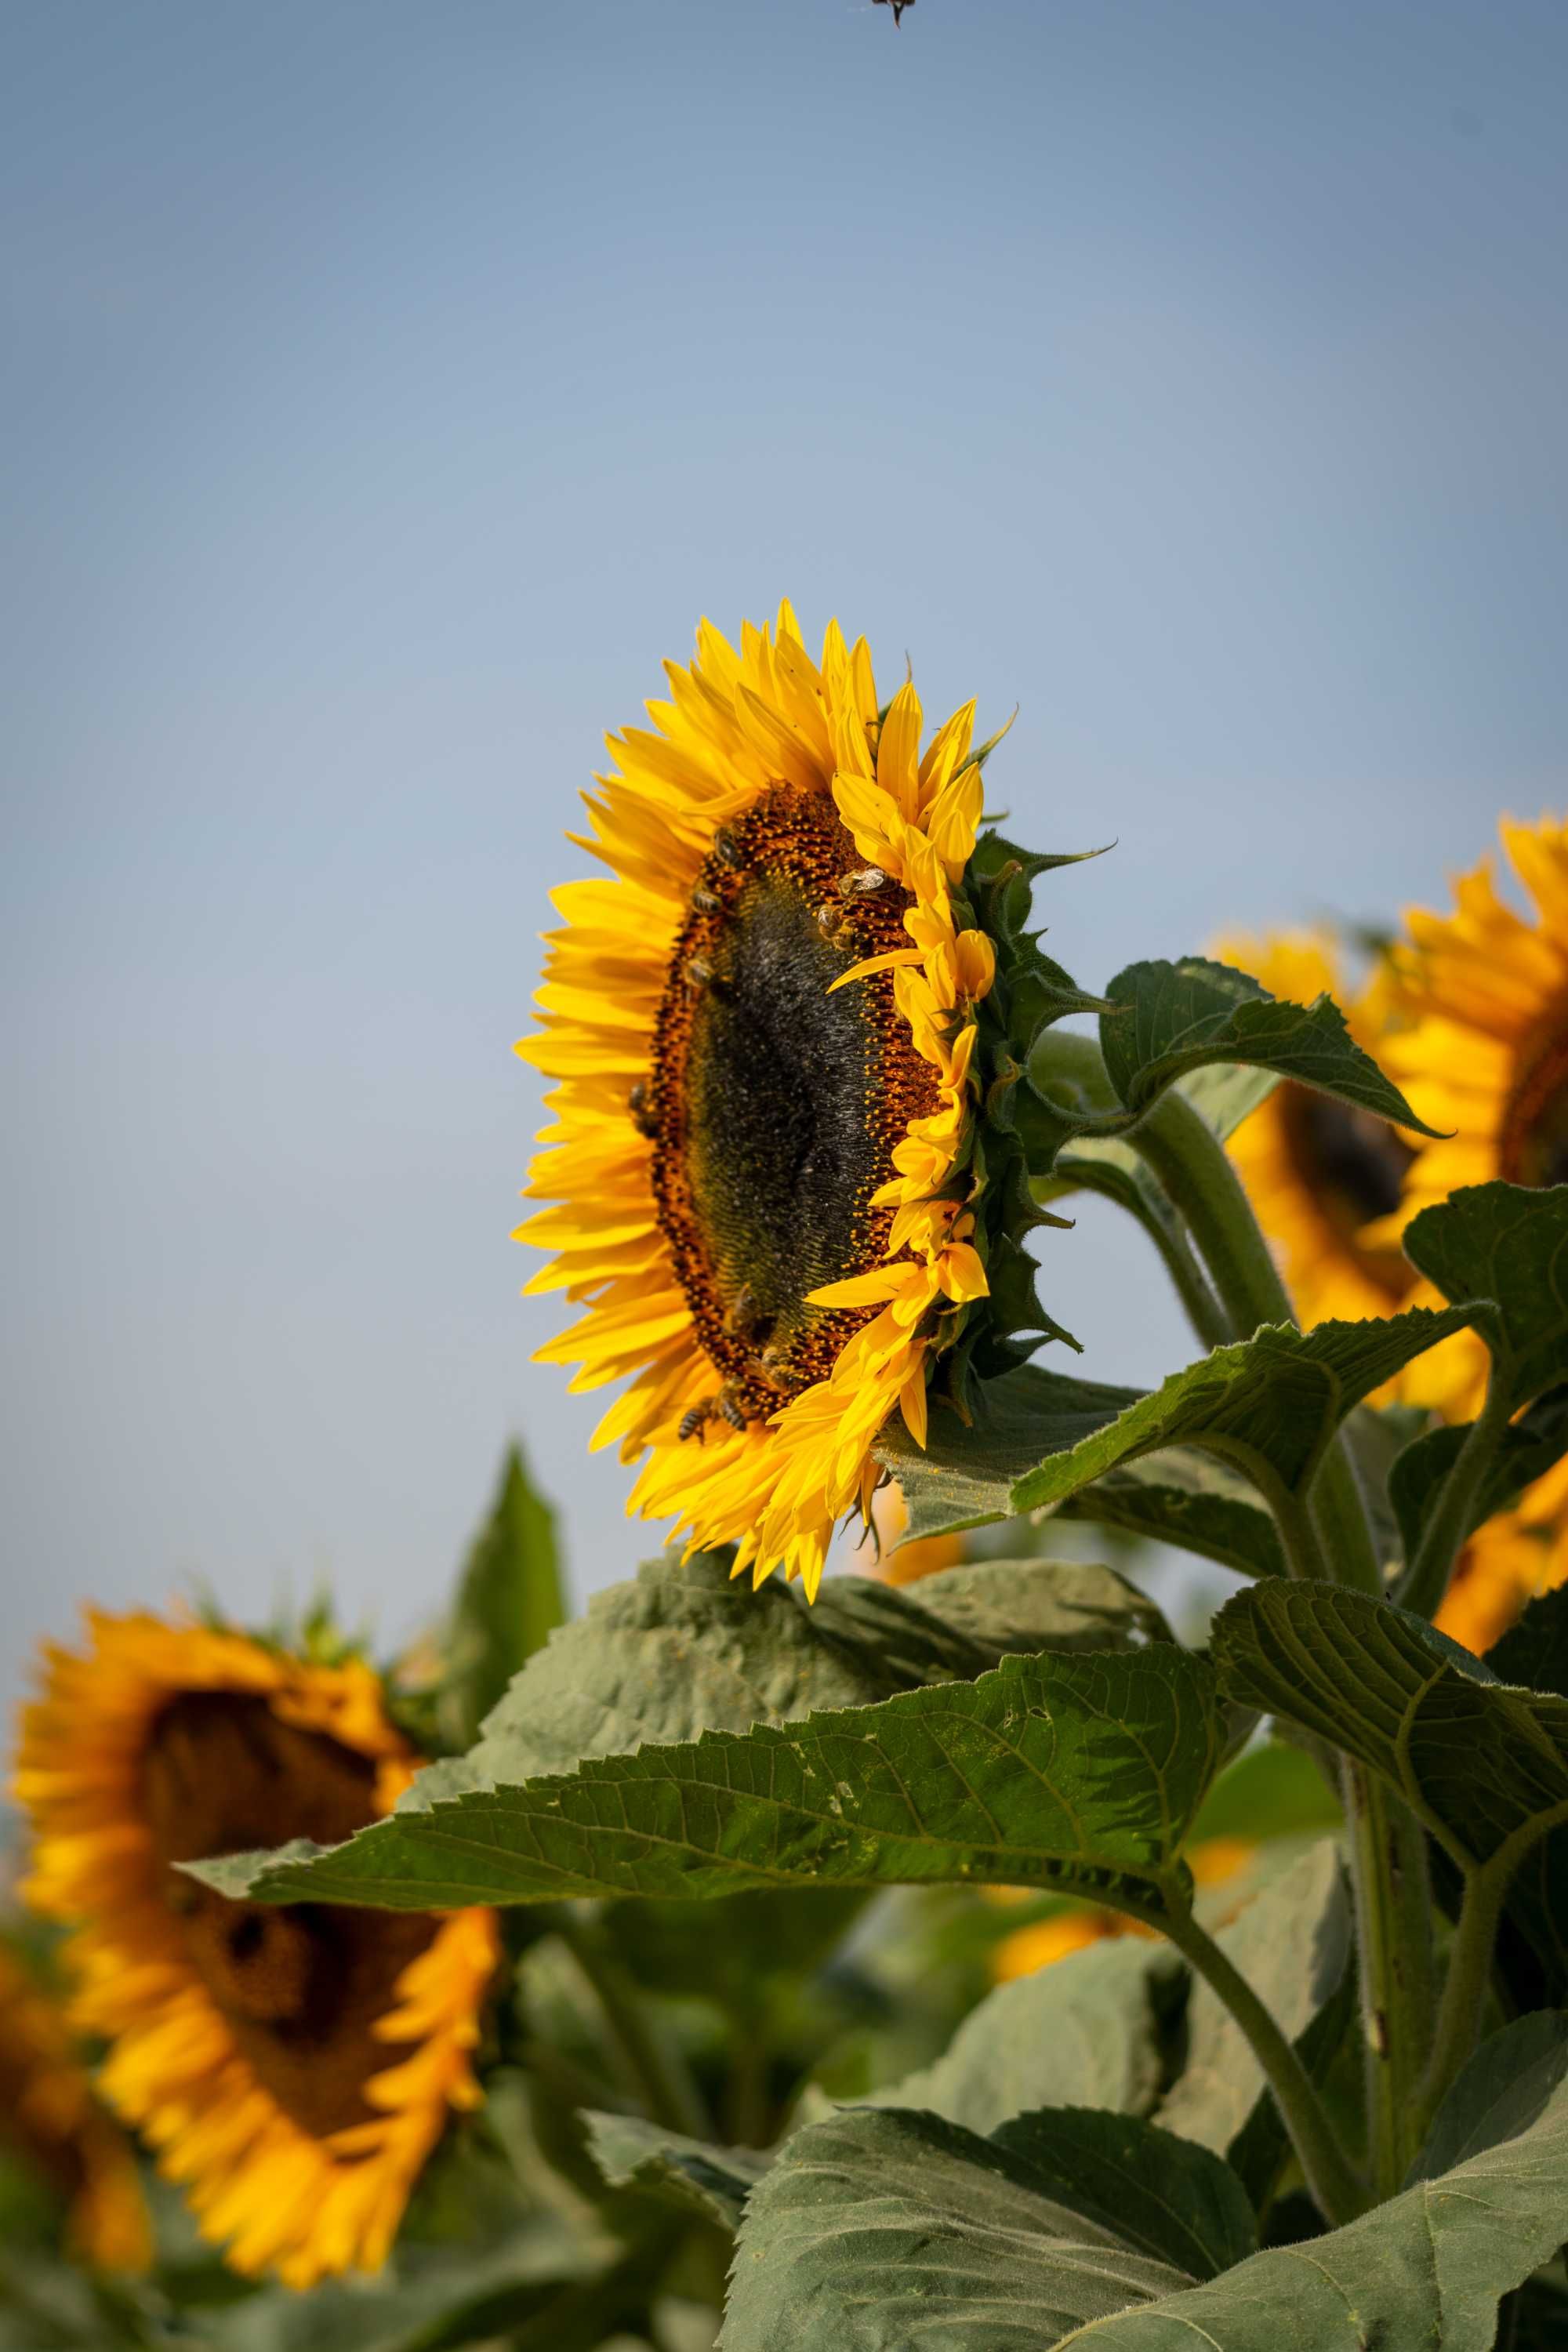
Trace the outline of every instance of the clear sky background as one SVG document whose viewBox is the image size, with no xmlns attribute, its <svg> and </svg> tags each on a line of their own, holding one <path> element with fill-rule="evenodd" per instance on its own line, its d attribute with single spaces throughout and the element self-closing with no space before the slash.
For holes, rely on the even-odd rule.
<svg viewBox="0 0 1568 2352">
<path fill-rule="evenodd" d="M 991 782 L 1031 844 L 1121 846 L 1042 888 L 1054 952 L 1091 984 L 1136 954 L 1188 951 L 1219 928 L 1430 901 L 1485 847 L 1497 813 L 1568 801 L 1568 9 L 1521 0 L 916 0 L 900 29 L 864 0 L 291 0 L 271 6 L 14 0 L 0 26 L 4 1058 L 4 1686 L 39 1632 L 68 1632 L 79 1600 L 158 1602 L 195 1574 L 243 1614 L 325 1574 L 391 1638 L 437 1603 L 514 1431 L 563 1507 L 578 1594 L 624 1573 L 649 1541 L 623 1519 L 624 1474 L 584 1451 L 598 1406 L 529 1360 L 553 1323 L 508 1234 L 539 1108 L 536 1081 L 508 1048 L 528 1022 L 547 887 L 584 863 L 562 839 L 608 726 L 632 719 L 704 610 L 727 627 L 791 594 L 810 634 L 836 611 L 895 677 L 908 649 L 930 711 L 977 693 L 989 723 L 1021 707 Z M 1155 1379 L 1191 1350 L 1138 1239 L 1094 1211 L 1047 1244 L 1046 1294 L 1104 1378 Z"/>
</svg>

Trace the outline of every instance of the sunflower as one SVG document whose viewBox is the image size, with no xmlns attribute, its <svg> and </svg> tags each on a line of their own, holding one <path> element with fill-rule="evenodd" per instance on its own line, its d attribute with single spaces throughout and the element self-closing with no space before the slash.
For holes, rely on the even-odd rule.
<svg viewBox="0 0 1568 2352">
<path fill-rule="evenodd" d="M 1568 1499 L 1568 1467 L 1559 1467 L 1531 1486 L 1514 1507 L 1499 1514 L 1476 1530 L 1462 1549 L 1445 1598 L 1434 1621 L 1437 1628 L 1479 1655 L 1484 1654 L 1515 1622 L 1529 1601 L 1562 1582 L 1568 1571 L 1563 1505 Z"/>
<path fill-rule="evenodd" d="M 138 2272 L 148 2267 L 152 2252 L 149 2220 L 131 2146 L 97 2100 L 58 2002 L 23 1958 L 0 1944 L 0 2144 L 8 2144 L 58 2195 L 65 2208 L 67 2242 L 78 2256 L 97 2269 Z"/>
<path fill-rule="evenodd" d="M 528 1289 L 562 1292 L 585 1312 L 539 1360 L 576 1365 L 576 1391 L 631 1377 L 594 1438 L 642 1465 L 628 1507 L 706 1546 L 731 1544 L 759 1582 L 780 1566 L 815 1594 L 836 1520 L 855 1505 L 865 1514 L 879 1475 L 871 1444 L 892 1412 L 924 1443 L 929 1375 L 994 1291 L 1004 1201 L 1022 1196 L 976 1149 L 985 1004 L 998 981 L 996 937 L 973 917 L 967 873 L 981 818 L 983 748 L 972 748 L 973 704 L 960 709 L 922 745 L 922 709 L 911 681 L 881 706 L 867 646 L 829 625 L 819 664 L 809 657 L 787 604 L 772 630 L 743 627 L 739 653 L 704 621 L 690 668 L 666 664 L 669 698 L 647 706 L 654 727 L 608 738 L 616 766 L 585 798 L 592 834 L 574 837 L 611 872 L 560 889 L 539 1005 L 544 1027 L 517 1050 L 558 1082 L 527 1195 L 550 1202 L 517 1234 L 556 1254 Z"/>
<path fill-rule="evenodd" d="M 109 2044 L 101 2084 L 110 2104 L 151 2143 L 166 2175 L 185 2185 L 203 2231 L 246 2273 L 273 2266 L 290 2286 L 384 2261 L 414 2183 L 452 2110 L 478 2102 L 471 2056 L 498 1944 L 491 1914 L 389 1915 L 326 1906 L 283 1909 L 228 1901 L 176 1870 L 175 1864 L 301 1837 L 335 1843 L 387 1810 L 417 1761 L 387 1717 L 377 1677 L 363 1661 L 315 1664 L 238 1633 L 152 1617 L 89 1615 L 86 1652 L 47 1651 L 41 1698 L 26 1709 L 15 1792 L 32 1815 L 35 1855 L 24 1895 L 39 1911 L 71 1926 L 64 1954 L 77 1983 L 75 2022 Z"/>
<path fill-rule="evenodd" d="M 1392 1002 L 1397 1021 L 1383 1050 L 1385 1063 L 1423 1117 L 1445 1133 L 1421 1145 L 1405 1179 L 1394 1231 L 1457 1188 L 1497 1179 L 1529 1187 L 1568 1181 L 1568 824 L 1544 816 L 1534 826 L 1504 820 L 1500 830 L 1508 859 L 1532 905 L 1534 920 L 1523 919 L 1500 898 L 1489 857 L 1459 880 L 1451 914 L 1408 910 L 1404 939 L 1391 950 Z M 1487 1352 L 1478 1334 L 1466 1330 L 1445 1342 L 1414 1368 L 1410 1393 L 1457 1418 L 1470 1418 L 1480 1405 L 1487 1378 Z"/>
<path fill-rule="evenodd" d="M 1399 1209 L 1404 1181 L 1414 1156 L 1410 1143 L 1381 1119 L 1289 1080 L 1279 1083 L 1234 1134 L 1229 1147 L 1266 1234 L 1277 1252 L 1303 1324 L 1386 1316 L 1406 1304 L 1416 1276 L 1394 1241 L 1377 1228 Z M 1307 1005 L 1325 992 L 1349 1007 L 1346 1019 L 1358 1044 L 1377 1057 L 1388 992 L 1379 975 L 1356 997 L 1344 990 L 1335 943 L 1326 932 L 1310 931 L 1226 940 L 1215 950 L 1221 960 L 1254 974 L 1273 995 Z"/>
</svg>

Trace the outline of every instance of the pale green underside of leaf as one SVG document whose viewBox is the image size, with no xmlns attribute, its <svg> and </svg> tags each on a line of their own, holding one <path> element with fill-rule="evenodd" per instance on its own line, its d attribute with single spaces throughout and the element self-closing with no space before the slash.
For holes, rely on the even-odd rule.
<svg viewBox="0 0 1568 2352">
<path fill-rule="evenodd" d="M 1458 1860 L 1484 1863 L 1511 1838 L 1568 1818 L 1568 1699 L 1500 1684 L 1484 1665 L 1412 1614 L 1337 1585 L 1269 1580 L 1237 1592 L 1215 1620 L 1212 1653 L 1226 1690 L 1339 1746 L 1384 1777 L 1410 1801 Z"/>
<path fill-rule="evenodd" d="M 235 1856 L 190 1867 L 228 1895 L 426 1908 L 610 1894 L 712 1896 L 742 1888 L 815 1881 L 865 1885 L 965 1882 L 1045 1885 L 1163 1916 L 1167 1887 L 1185 1883 L 1177 1852 L 1223 1754 L 1224 1728 L 1207 1662 L 1163 1643 L 1138 1652 L 1011 1657 L 977 1681 L 917 1689 L 867 1706 L 585 1762 L 574 1772 L 485 1790 L 387 1818 L 338 1848 L 281 1847 L 275 1856 Z"/>
<path fill-rule="evenodd" d="M 1052 1516 L 1113 1527 L 1129 1535 L 1173 1544 L 1245 1576 L 1285 1574 L 1285 1557 L 1274 1519 L 1258 1500 L 1256 1487 L 1216 1456 L 1194 1449 L 1171 1448 L 1147 1458 L 1124 1463 L 1063 1499 Z"/>
<path fill-rule="evenodd" d="M 713 2147 L 635 2116 L 589 2111 L 583 2114 L 594 2158 L 611 2187 L 634 2188 L 731 2230 L 737 2228 L 747 2197 L 773 2161 L 770 2153 L 755 2149 Z"/>
<path fill-rule="evenodd" d="M 1174 1977 L 1181 1966 L 1168 1946 L 1130 1937 L 1089 1946 L 1046 1968 L 994 1989 L 971 2011 L 941 2057 L 860 2103 L 925 2111 L 984 2135 L 1026 2108 L 1079 2105 L 1142 2116 L 1153 2106 L 1163 2063 L 1154 2004 L 1155 1979 Z"/>
</svg>

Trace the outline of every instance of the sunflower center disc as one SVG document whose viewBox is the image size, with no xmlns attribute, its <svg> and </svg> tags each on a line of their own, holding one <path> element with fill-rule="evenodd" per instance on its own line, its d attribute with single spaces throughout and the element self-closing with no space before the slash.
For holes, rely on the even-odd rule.
<svg viewBox="0 0 1568 2352">
<path fill-rule="evenodd" d="M 655 1138 L 654 1182 L 660 1220 L 704 1349 L 723 1378 L 731 1418 L 761 1418 L 830 1369 L 840 1348 L 870 1310 L 824 1310 L 805 1305 L 809 1291 L 874 1266 L 884 1255 L 891 1213 L 871 1207 L 871 1195 L 894 1172 L 890 1153 L 911 1120 L 938 1108 L 936 1074 L 917 1054 L 885 971 L 829 995 L 830 984 L 859 959 L 910 944 L 901 921 L 910 895 L 864 864 L 826 795 L 778 784 L 717 843 L 693 891 L 693 912 L 676 942 L 658 1018 L 649 1108 Z"/>
<path fill-rule="evenodd" d="M 371 2117 L 362 2086 L 406 2054 L 372 2033 L 373 2024 L 393 2006 L 396 1978 L 429 1942 L 437 1924 L 433 1917 L 306 1904 L 287 1908 L 227 1900 L 170 1865 L 279 1843 L 298 1835 L 336 1843 L 375 1818 L 374 1764 L 327 1737 L 279 1722 L 264 1699 L 242 1694 L 191 1692 L 172 1699 L 153 1726 L 142 1763 L 142 1800 L 165 1894 L 187 1955 L 259 2080 L 300 2126 L 317 2137 Z"/>
<path fill-rule="evenodd" d="M 1287 1082 L 1281 1114 L 1289 1147 L 1305 1182 L 1343 1245 L 1351 1251 L 1365 1274 L 1398 1297 L 1409 1285 L 1410 1270 L 1398 1248 L 1371 1248 L 1356 1238 L 1369 1222 L 1392 1214 L 1399 1206 L 1404 1176 L 1415 1155 L 1396 1132 L 1373 1116 Z"/>
</svg>

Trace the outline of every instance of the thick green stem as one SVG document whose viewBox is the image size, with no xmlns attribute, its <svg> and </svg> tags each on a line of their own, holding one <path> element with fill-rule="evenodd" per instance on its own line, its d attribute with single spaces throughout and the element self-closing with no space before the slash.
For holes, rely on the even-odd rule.
<svg viewBox="0 0 1568 2352">
<path fill-rule="evenodd" d="M 690 2137 L 710 2137 L 711 2123 L 689 2074 L 675 2054 L 665 2049 L 649 2025 L 638 1990 L 598 1936 L 562 1905 L 553 1925 L 596 1996 L 617 2050 L 642 2098 L 650 2119 Z"/>
<path fill-rule="evenodd" d="M 1422 1826 L 1385 1784 L 1349 1759 L 1342 1759 L 1340 1777 L 1354 1885 L 1358 1969 L 1365 2048 L 1365 2077 L 1370 2149 L 1374 2185 L 1382 2198 L 1394 2194 L 1404 2179 L 1421 2137 L 1419 2087 L 1430 2053 L 1436 1992 L 1427 1849 Z"/>
<path fill-rule="evenodd" d="M 1166 1924 L 1166 1934 L 1226 2007 L 1247 2038 L 1279 2107 L 1311 2194 L 1331 2223 L 1344 2224 L 1366 2209 L 1371 2200 L 1339 2141 L 1321 2100 L 1299 2055 L 1262 2001 L 1218 1946 L 1188 1914 Z"/>
<path fill-rule="evenodd" d="M 1131 1130 L 1129 1139 L 1157 1175 L 1191 1232 L 1231 1320 L 1235 1337 L 1246 1339 L 1262 1323 L 1294 1323 L 1292 1306 L 1231 1160 L 1206 1121 L 1175 1087 L 1169 1087 Z"/>
<path fill-rule="evenodd" d="M 1461 1909 L 1451 1948 L 1430 2063 L 1418 2095 L 1415 2126 L 1418 2142 L 1449 2087 L 1479 2042 L 1489 1990 L 1500 1915 L 1517 1856 L 1510 1844 L 1468 1876 Z"/>
<path fill-rule="evenodd" d="M 1390 2195 L 1404 2175 L 1418 2104 L 1415 2093 L 1427 2061 L 1436 2001 L 1431 1904 L 1425 1837 L 1419 1823 L 1387 1786 L 1345 1764 L 1342 1769 L 1356 1914 L 1370 2142 L 1377 2193 Z M 1293 1308 L 1234 1167 L 1205 1119 L 1173 1089 L 1169 1089 L 1130 1138 L 1159 1176 L 1193 1234 L 1239 1336 L 1247 1336 L 1262 1323 L 1296 1322 Z M 1272 1497 L 1292 1574 L 1323 1577 L 1379 1595 L 1384 1583 L 1367 1512 L 1342 1433 L 1337 1433 L 1316 1478 L 1308 1509 L 1295 1497 Z"/>
<path fill-rule="evenodd" d="M 1506 1391 L 1495 1376 L 1489 1384 L 1483 1411 L 1471 1428 L 1439 1491 L 1436 1505 L 1395 1596 L 1401 1605 L 1430 1619 L 1444 1599 L 1458 1555 L 1470 1531 L 1479 1494 L 1503 1440 L 1510 1418 Z"/>
</svg>

